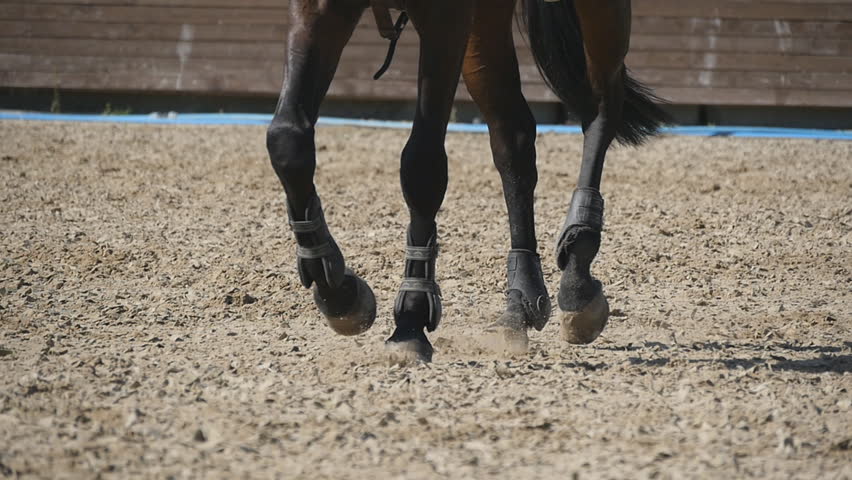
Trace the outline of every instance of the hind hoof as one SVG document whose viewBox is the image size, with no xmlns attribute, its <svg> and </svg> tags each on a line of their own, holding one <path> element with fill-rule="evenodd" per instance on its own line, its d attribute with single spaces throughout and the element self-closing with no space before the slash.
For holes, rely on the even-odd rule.
<svg viewBox="0 0 852 480">
<path fill-rule="evenodd" d="M 398 329 L 385 343 L 385 350 L 388 355 L 388 359 L 391 364 L 398 365 L 408 365 L 420 363 L 427 363 L 431 362 L 433 354 L 433 348 L 426 335 L 422 331 L 412 332 L 400 332 Z"/>
<path fill-rule="evenodd" d="M 609 315 L 609 306 L 606 298 L 601 290 L 580 312 L 562 312 L 561 327 L 561 338 L 571 344 L 587 344 L 593 342 L 602 332 L 606 326 Z"/>
<path fill-rule="evenodd" d="M 355 299 L 348 312 L 341 314 L 333 314 L 324 310 L 323 306 L 326 302 L 318 295 L 318 290 L 314 289 L 315 300 L 326 319 L 327 324 L 338 334 L 346 336 L 360 335 L 370 329 L 376 319 L 376 300 L 373 292 L 365 281 L 351 272 L 347 272 L 345 281 L 355 281 Z"/>
</svg>

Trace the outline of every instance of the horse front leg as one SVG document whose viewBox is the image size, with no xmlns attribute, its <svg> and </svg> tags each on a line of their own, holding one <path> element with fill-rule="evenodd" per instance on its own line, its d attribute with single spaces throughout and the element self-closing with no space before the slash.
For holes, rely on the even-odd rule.
<svg viewBox="0 0 852 480">
<path fill-rule="evenodd" d="M 584 148 L 580 175 L 557 246 L 557 262 L 562 274 L 557 302 L 562 311 L 561 334 L 566 341 L 579 344 L 590 343 L 603 331 L 609 316 L 609 306 L 600 282 L 591 275 L 590 266 L 599 250 L 603 225 L 604 201 L 599 191 L 606 152 L 615 137 L 622 120 L 625 86 L 624 58 L 628 50 L 630 30 L 630 1 L 593 2 L 589 0 L 575 1 L 575 7 L 583 36 L 588 78 L 597 107 L 594 117 L 584 124 Z"/>
<path fill-rule="evenodd" d="M 467 47 L 463 71 L 465 84 L 484 117 L 489 129 L 491 147 L 494 163 L 500 173 L 509 220 L 511 245 L 508 255 L 507 296 L 506 309 L 489 330 L 495 333 L 497 349 L 511 353 L 525 353 L 528 348 L 528 328 L 541 330 L 549 320 L 551 303 L 544 281 L 536 241 L 534 213 L 534 193 L 537 181 L 535 142 L 535 121 L 521 90 L 521 83 L 512 32 L 512 23 L 515 0 L 495 0 L 491 2 L 478 2 L 474 15 L 474 22 Z"/>
<path fill-rule="evenodd" d="M 417 107 L 410 137 L 402 153 L 400 175 L 402 191 L 410 213 L 410 221 L 407 236 L 404 277 L 394 307 L 395 331 L 385 343 L 394 360 L 428 362 L 432 359 L 433 349 L 423 329 L 434 332 L 442 316 L 440 291 L 435 278 L 435 269 L 438 250 L 437 227 L 435 221 L 447 188 L 447 156 L 444 146 L 447 125 L 459 79 L 472 12 L 473 0 L 408 0 L 406 4 L 407 11 L 420 37 L 420 50 Z"/>
<path fill-rule="evenodd" d="M 292 0 L 287 65 L 282 93 L 267 135 L 267 145 L 272 165 L 285 190 L 290 227 L 296 237 L 298 270 L 302 284 L 307 288 L 313 287 L 314 301 L 334 331 L 345 336 L 363 333 L 373 324 L 376 313 L 375 297 L 368 284 L 346 268 L 343 256 L 329 230 L 313 180 L 316 166 L 316 155 L 314 129 L 321 104 L 336 70 L 342 50 L 353 32 L 363 11 L 363 6 L 351 6 L 344 2 L 330 2 L 322 0 Z"/>
</svg>

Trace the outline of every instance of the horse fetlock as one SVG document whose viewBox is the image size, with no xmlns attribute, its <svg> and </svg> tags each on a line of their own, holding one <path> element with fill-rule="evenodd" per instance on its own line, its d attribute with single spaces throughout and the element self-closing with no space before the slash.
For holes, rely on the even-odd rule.
<svg viewBox="0 0 852 480">
<path fill-rule="evenodd" d="M 566 269 L 562 273 L 559 290 L 557 297 L 557 301 L 559 308 L 563 311 L 578 311 L 594 298 L 602 289 L 601 283 L 593 277 L 590 273 L 581 271 Z"/>
<path fill-rule="evenodd" d="M 561 337 L 569 343 L 578 344 L 591 343 L 603 331 L 609 316 L 609 306 L 603 291 L 601 283 L 593 277 L 589 271 L 588 266 L 591 260 L 584 260 L 581 264 L 573 254 L 562 274 L 557 300 L 561 312 Z"/>
</svg>

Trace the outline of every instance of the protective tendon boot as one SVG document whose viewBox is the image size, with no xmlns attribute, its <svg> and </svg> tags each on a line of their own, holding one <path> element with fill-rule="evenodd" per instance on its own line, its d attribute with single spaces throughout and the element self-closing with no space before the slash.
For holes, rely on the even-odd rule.
<svg viewBox="0 0 852 480">
<path fill-rule="evenodd" d="M 425 362 L 431 361 L 433 349 L 427 337 L 422 331 L 422 327 L 415 327 L 412 331 L 411 326 L 404 325 L 403 310 L 407 294 L 421 293 L 425 295 L 428 305 L 428 317 L 425 326 L 430 333 L 439 326 L 442 314 L 441 292 L 435 278 L 435 266 L 438 253 L 437 235 L 433 234 L 425 247 L 412 246 L 412 240 L 409 234 L 405 254 L 406 272 L 412 271 L 412 262 L 424 262 L 425 277 L 404 277 L 397 295 L 394 308 L 394 316 L 397 327 L 393 335 L 386 343 L 388 350 L 415 360 Z"/>
<path fill-rule="evenodd" d="M 527 322 L 526 327 L 533 327 L 540 332 L 548 322 L 552 308 L 545 284 L 541 267 L 541 263 L 539 255 L 533 251 L 521 249 L 512 249 L 509 253 L 507 262 L 508 266 L 508 285 L 507 292 L 519 291 L 523 301 Z"/>
<path fill-rule="evenodd" d="M 496 349 L 514 354 L 522 354 L 528 351 L 528 339 L 527 330 L 531 327 L 541 331 L 549 320 L 552 308 L 543 277 L 539 255 L 535 252 L 523 249 L 511 249 L 507 259 L 508 275 L 507 280 L 507 309 L 488 331 L 496 335 Z"/>
<path fill-rule="evenodd" d="M 376 303 L 374 295 L 368 284 L 346 267 L 342 253 L 328 230 L 319 198 L 314 196 L 306 209 L 304 221 L 294 221 L 291 211 L 289 224 L 291 229 L 296 235 L 298 244 L 297 251 L 298 271 L 302 285 L 306 288 L 313 286 L 313 296 L 317 306 L 333 330 L 342 335 L 356 335 L 367 331 L 373 324 L 376 314 Z"/>
<path fill-rule="evenodd" d="M 600 282 L 591 276 L 590 265 L 598 251 L 604 220 L 604 201 L 598 190 L 593 188 L 577 188 L 573 194 L 570 208 L 556 246 L 558 267 L 563 271 L 558 298 L 559 307 L 562 311 L 561 332 L 562 338 L 570 343 L 581 344 L 590 343 L 600 335 L 606 325 L 609 314 L 609 307 Z"/>
</svg>

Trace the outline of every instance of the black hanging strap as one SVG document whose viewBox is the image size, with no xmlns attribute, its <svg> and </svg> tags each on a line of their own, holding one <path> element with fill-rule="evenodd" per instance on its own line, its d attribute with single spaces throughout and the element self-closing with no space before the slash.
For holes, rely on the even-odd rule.
<svg viewBox="0 0 852 480">
<path fill-rule="evenodd" d="M 390 42 L 388 52 L 384 62 L 378 71 L 374 74 L 373 79 L 378 80 L 388 69 L 392 61 L 395 51 L 397 42 L 408 21 L 408 16 L 406 12 L 402 12 L 398 18 L 393 28 L 394 34 L 389 38 Z"/>
</svg>

